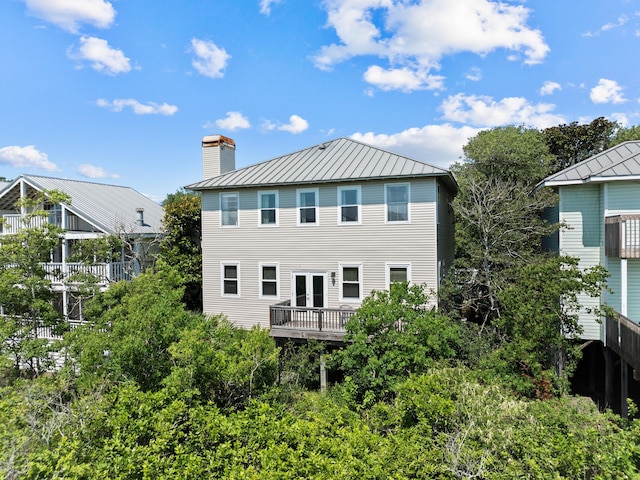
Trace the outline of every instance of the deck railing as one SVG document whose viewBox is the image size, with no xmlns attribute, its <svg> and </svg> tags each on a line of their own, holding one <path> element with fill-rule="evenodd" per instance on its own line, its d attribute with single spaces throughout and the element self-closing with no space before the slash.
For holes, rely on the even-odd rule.
<svg viewBox="0 0 640 480">
<path fill-rule="evenodd" d="M 273 330 L 281 329 L 318 331 L 345 332 L 345 325 L 355 312 L 352 307 L 330 308 L 292 307 L 289 300 L 275 305 L 270 306 L 270 328 Z"/>
<path fill-rule="evenodd" d="M 13 234 L 18 233 L 21 229 L 25 228 L 25 224 L 22 215 L 18 214 L 6 214 L 2 216 L 4 221 L 2 224 L 2 228 L 1 230 L 3 234 Z M 36 216 L 31 218 L 28 226 L 33 228 L 40 227 L 49 221 L 47 220 L 49 219 L 38 216 Z"/>
<path fill-rule="evenodd" d="M 609 257 L 620 258 L 640 258 L 640 215 L 619 215 L 605 218 L 605 255 Z"/>
<path fill-rule="evenodd" d="M 122 280 L 131 280 L 133 270 L 133 266 L 132 262 L 123 262 L 101 263 L 92 264 L 76 263 L 47 262 L 39 264 L 44 268 L 46 275 L 46 279 L 54 284 L 61 284 L 66 280 L 68 281 L 71 275 L 78 274 L 85 274 L 90 275 L 96 278 L 98 283 L 107 283 L 116 282 Z"/>
<path fill-rule="evenodd" d="M 58 340 L 62 338 L 62 336 L 54 332 L 54 327 L 50 326 L 44 326 L 42 325 L 37 328 L 37 337 L 42 339 L 53 340 Z M 85 323 L 84 321 L 78 320 L 68 320 L 69 329 L 72 331 Z"/>
<path fill-rule="evenodd" d="M 636 323 L 624 316 L 616 313 L 615 315 L 608 315 L 606 319 L 606 345 L 636 370 L 640 371 L 640 326 Z"/>
</svg>

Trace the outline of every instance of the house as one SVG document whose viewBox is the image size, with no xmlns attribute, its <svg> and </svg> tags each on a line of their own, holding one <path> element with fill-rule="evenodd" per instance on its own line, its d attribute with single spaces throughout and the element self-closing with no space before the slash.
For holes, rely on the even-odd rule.
<svg viewBox="0 0 640 480">
<path fill-rule="evenodd" d="M 87 273 L 93 275 L 103 290 L 109 283 L 129 278 L 150 264 L 160 234 L 163 211 L 161 206 L 131 188 L 104 184 L 31 175 L 23 175 L 6 185 L 0 191 L 0 214 L 3 220 L 0 226 L 0 243 L 3 235 L 16 233 L 25 226 L 23 219 L 24 212 L 15 205 L 21 197 L 32 197 L 39 192 L 57 190 L 71 197 L 69 202 L 56 205 L 45 202 L 42 208 L 50 213 L 48 219 L 32 218 L 32 226 L 38 226 L 45 221 L 64 229 L 58 245 L 51 253 L 50 261 L 44 264 L 53 288 L 58 294 L 58 309 L 66 320 L 82 320 L 82 304 L 73 300 L 74 284 L 67 281 L 72 273 Z M 121 252 L 116 252 L 108 262 L 98 258 L 92 265 L 71 261 L 74 253 L 83 240 L 94 239 L 110 235 L 118 236 L 122 241 Z M 118 261 L 111 261 L 113 257 L 118 257 Z"/>
<path fill-rule="evenodd" d="M 453 262 L 454 248 L 453 216 L 450 204 L 457 191 L 457 185 L 450 171 L 346 138 L 336 139 L 241 169 L 235 170 L 235 141 L 220 135 L 205 136 L 202 143 L 204 180 L 185 187 L 202 194 L 203 309 L 206 314 L 224 313 L 233 324 L 249 328 L 255 325 L 271 329 L 271 336 L 282 338 L 309 338 L 341 340 L 344 335 L 344 323 L 371 291 L 388 289 L 393 281 L 407 281 L 425 285 L 434 292 L 434 304 L 442 274 Z"/>
<path fill-rule="evenodd" d="M 610 272 L 608 283 L 613 293 L 607 292 L 597 299 L 582 294 L 579 301 L 586 308 L 578 314 L 583 329 L 582 338 L 588 341 L 595 341 L 602 345 L 609 366 L 621 360 L 640 372 L 640 255 L 640 141 L 627 141 L 550 176 L 543 180 L 540 185 L 555 189 L 559 195 L 559 201 L 554 220 L 562 222 L 567 226 L 561 229 L 552 244 L 560 253 L 578 258 L 580 267 L 585 268 L 602 265 Z M 603 319 L 585 310 L 606 305 L 615 310 L 616 314 Z M 623 401 L 625 397 L 627 368 L 622 368 Z M 613 358 L 613 353 L 620 358 Z"/>
</svg>

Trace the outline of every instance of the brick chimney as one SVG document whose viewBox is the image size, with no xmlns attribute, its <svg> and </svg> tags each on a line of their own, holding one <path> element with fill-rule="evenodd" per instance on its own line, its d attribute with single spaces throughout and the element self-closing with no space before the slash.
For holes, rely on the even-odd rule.
<svg viewBox="0 0 640 480">
<path fill-rule="evenodd" d="M 203 178 L 208 179 L 230 171 L 235 170 L 235 142 L 230 138 L 220 135 L 209 135 L 203 137 L 202 142 Z"/>
</svg>

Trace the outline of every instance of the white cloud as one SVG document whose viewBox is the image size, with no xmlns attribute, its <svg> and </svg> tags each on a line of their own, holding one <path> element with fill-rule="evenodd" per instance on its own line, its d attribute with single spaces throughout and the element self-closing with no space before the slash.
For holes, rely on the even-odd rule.
<svg viewBox="0 0 640 480">
<path fill-rule="evenodd" d="M 630 121 L 626 113 L 613 113 L 609 115 L 611 119 L 619 123 L 621 126 L 626 128 L 630 125 Z"/>
<path fill-rule="evenodd" d="M 119 175 L 110 173 L 105 170 L 101 167 L 96 166 L 89 164 L 82 164 L 78 166 L 77 172 L 82 176 L 88 178 L 119 178 Z"/>
<path fill-rule="evenodd" d="M 290 133 L 297 134 L 302 132 L 308 129 L 309 125 L 307 121 L 301 117 L 295 114 L 290 116 L 288 124 L 282 125 L 278 127 L 278 130 L 285 131 Z"/>
<path fill-rule="evenodd" d="M 555 91 L 563 89 L 559 83 L 551 81 L 545 81 L 539 92 L 539 94 L 544 96 L 553 94 Z"/>
<path fill-rule="evenodd" d="M 150 101 L 148 104 L 143 104 L 134 99 L 116 99 L 112 101 L 109 101 L 105 99 L 98 99 L 95 104 L 100 107 L 107 108 L 115 112 L 121 112 L 126 107 L 130 107 L 136 115 L 145 115 L 156 114 L 168 116 L 175 114 L 178 110 L 177 106 L 166 104 L 168 103 L 158 104 Z"/>
<path fill-rule="evenodd" d="M 440 107 L 446 120 L 486 127 L 491 127 L 515 124 L 539 128 L 545 128 L 566 122 L 563 116 L 551 113 L 555 105 L 546 103 L 532 104 L 523 97 L 507 97 L 499 101 L 487 96 L 457 94 L 449 97 L 443 101 Z"/>
<path fill-rule="evenodd" d="M 264 132 L 276 130 L 289 132 L 290 133 L 297 134 L 307 130 L 309 126 L 308 121 L 301 117 L 294 114 L 289 117 L 289 123 L 285 124 L 280 124 L 270 120 L 266 119 L 262 120 L 260 125 L 260 129 Z"/>
<path fill-rule="evenodd" d="M 384 69 L 378 66 L 370 66 L 363 76 L 366 82 L 375 86 L 384 91 L 397 90 L 408 91 L 424 89 L 434 90 L 435 89 L 443 89 L 443 83 L 444 77 L 440 76 L 430 75 L 425 71 L 419 71 L 411 69 L 407 67 L 400 68 Z"/>
<path fill-rule="evenodd" d="M 271 7 L 280 3 L 281 0 L 260 0 L 260 13 L 268 16 L 271 12 Z"/>
<path fill-rule="evenodd" d="M 0 148 L 0 164 L 6 164 L 16 168 L 27 167 L 31 167 L 50 171 L 54 171 L 58 170 L 57 166 L 49 160 L 47 154 L 42 152 L 38 151 L 34 145 L 30 145 L 28 146 L 9 146 Z"/>
<path fill-rule="evenodd" d="M 440 61 L 444 56 L 464 52 L 471 52 L 482 56 L 499 49 L 506 49 L 524 56 L 524 63 L 534 64 L 542 61 L 549 50 L 541 32 L 528 26 L 527 21 L 530 10 L 521 5 L 514 5 L 486 0 L 417 0 L 410 2 L 397 2 L 389 0 L 326 0 L 328 25 L 334 29 L 341 42 L 323 46 L 314 58 L 315 65 L 322 69 L 331 69 L 335 64 L 357 56 L 371 55 L 386 59 L 389 63 L 388 71 L 410 69 L 425 75 L 431 70 L 439 68 Z M 406 88 L 406 82 L 399 82 L 400 88 Z M 383 22 L 373 21 L 382 18 Z M 389 86 L 393 83 L 383 83 Z"/>
<path fill-rule="evenodd" d="M 80 45 L 77 51 L 70 49 L 67 53 L 68 57 L 74 60 L 90 62 L 92 68 L 101 73 L 105 73 L 109 75 L 115 75 L 129 72 L 131 67 L 129 58 L 125 56 L 122 50 L 111 48 L 106 40 L 94 37 L 83 37 L 80 38 Z"/>
<path fill-rule="evenodd" d="M 447 168 L 462 157 L 463 153 L 462 148 L 470 138 L 476 135 L 481 129 L 465 126 L 457 128 L 448 123 L 440 125 L 427 125 L 420 128 L 411 128 L 398 133 L 389 135 L 370 132 L 364 133 L 355 133 L 350 137 L 356 140 L 405 155 L 442 168 Z"/>
<path fill-rule="evenodd" d="M 232 131 L 240 129 L 246 129 L 251 127 L 249 120 L 245 117 L 238 111 L 230 111 L 225 118 L 216 120 L 213 124 L 208 123 L 203 127 L 210 130 L 213 125 L 218 128 Z"/>
<path fill-rule="evenodd" d="M 99 28 L 107 28 L 111 26 L 115 18 L 116 13 L 111 3 L 104 0 L 24 0 L 29 11 L 32 15 L 59 26 L 64 29 L 72 33 L 77 33 L 81 24 L 89 24 Z"/>
<path fill-rule="evenodd" d="M 192 64 L 199 73 L 210 78 L 220 78 L 224 76 L 224 71 L 231 57 L 224 49 L 219 47 L 212 42 L 193 38 L 191 42 L 193 50 L 197 58 L 192 60 Z"/>
<path fill-rule="evenodd" d="M 476 67 L 472 67 L 466 74 L 465 72 L 465 78 L 466 78 L 471 81 L 478 81 L 482 79 L 482 72 L 480 68 Z"/>
<path fill-rule="evenodd" d="M 597 86 L 592 88 L 590 94 L 590 99 L 595 103 L 610 103 L 617 104 L 624 103 L 626 100 L 622 93 L 622 88 L 616 81 L 607 79 L 601 78 Z"/>
<path fill-rule="evenodd" d="M 583 36 L 590 37 L 596 36 L 600 33 L 619 28 L 623 26 L 628 22 L 629 18 L 627 15 L 622 15 L 618 17 L 616 22 L 610 22 L 603 25 L 598 31 L 594 32 L 590 31 L 583 34 Z"/>
</svg>

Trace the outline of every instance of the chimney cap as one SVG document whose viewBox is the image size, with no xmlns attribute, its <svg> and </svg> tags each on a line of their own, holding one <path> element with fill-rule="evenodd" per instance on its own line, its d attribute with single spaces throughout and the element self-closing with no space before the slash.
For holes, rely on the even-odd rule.
<svg viewBox="0 0 640 480">
<path fill-rule="evenodd" d="M 202 147 L 204 148 L 208 147 L 223 146 L 228 147 L 235 148 L 235 144 L 234 140 L 228 137 L 221 135 L 208 135 L 203 137 L 202 142 Z"/>
</svg>

